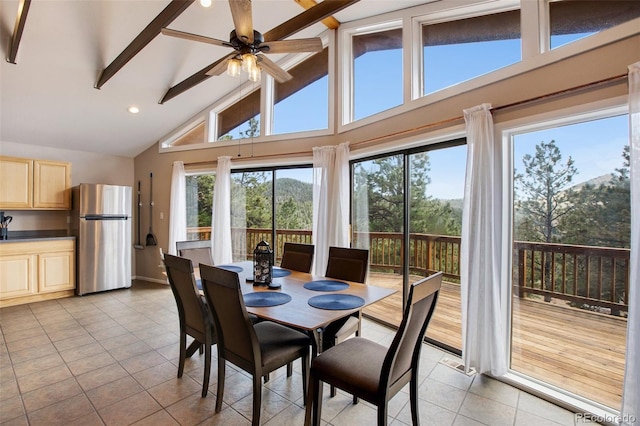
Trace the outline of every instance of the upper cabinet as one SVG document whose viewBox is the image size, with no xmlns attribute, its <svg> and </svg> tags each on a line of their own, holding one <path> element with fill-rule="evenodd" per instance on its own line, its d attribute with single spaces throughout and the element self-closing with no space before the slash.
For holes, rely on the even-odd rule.
<svg viewBox="0 0 640 426">
<path fill-rule="evenodd" d="M 0 156 L 0 209 L 13 210 L 35 209 L 42 210 L 70 210 L 71 167 L 70 163 L 45 160 L 37 160 L 21 158 Z"/>
</svg>

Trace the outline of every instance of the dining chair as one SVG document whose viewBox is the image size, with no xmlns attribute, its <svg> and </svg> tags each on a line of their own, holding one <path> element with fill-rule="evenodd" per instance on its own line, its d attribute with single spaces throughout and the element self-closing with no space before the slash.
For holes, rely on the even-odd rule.
<svg viewBox="0 0 640 426">
<path fill-rule="evenodd" d="M 262 395 L 262 377 L 283 366 L 300 358 L 302 366 L 303 395 L 306 395 L 310 358 L 310 339 L 308 335 L 283 325 L 270 321 L 262 321 L 254 324 L 249 317 L 243 298 L 237 273 L 200 263 L 200 274 L 204 291 L 207 301 L 212 308 L 213 317 L 218 339 L 218 371 L 216 404 L 215 413 L 221 412 L 225 380 L 225 365 L 227 360 L 253 376 L 253 404 L 252 425 L 259 425 Z"/>
<path fill-rule="evenodd" d="M 283 253 L 280 267 L 287 269 L 308 273 L 310 272 L 314 256 L 315 246 L 310 244 L 304 244 L 288 242 L 284 242 Z"/>
<path fill-rule="evenodd" d="M 186 358 L 191 357 L 196 350 L 201 349 L 204 345 L 205 362 L 202 397 L 206 397 L 208 390 L 211 365 L 211 346 L 216 343 L 215 329 L 212 315 L 205 299 L 198 291 L 193 271 L 193 265 L 190 259 L 164 253 L 164 262 L 168 279 L 177 304 L 180 328 L 180 347 L 178 371 L 178 378 L 182 377 Z M 191 336 L 194 340 L 187 350 L 186 343 L 187 335 Z"/>
<path fill-rule="evenodd" d="M 212 265 L 214 264 L 212 254 L 211 240 L 190 240 L 188 241 L 180 241 L 176 242 L 176 247 L 178 256 L 191 259 L 193 265 L 198 265 L 201 263 Z"/>
<path fill-rule="evenodd" d="M 388 409 L 388 402 L 409 382 L 412 425 L 419 426 L 418 403 L 418 370 L 424 335 L 435 308 L 442 281 L 442 272 L 438 272 L 414 283 L 410 286 L 408 298 L 401 323 L 389 348 L 367 339 L 360 337 L 350 339 L 323 352 L 312 360 L 311 364 L 309 389 L 305 417 L 305 426 L 320 424 L 322 399 L 322 383 L 328 383 L 377 406 L 377 422 L 379 426 L 387 425 Z"/>
<path fill-rule="evenodd" d="M 333 278 L 361 283 L 365 283 L 367 274 L 369 261 L 369 251 L 365 249 L 334 247 L 330 247 L 325 277 Z M 322 346 L 323 350 L 336 345 L 344 341 L 350 336 L 354 334 L 359 337 L 361 330 L 362 313 L 359 309 L 356 313 L 331 323 L 322 330 L 323 341 Z M 335 387 L 331 387 L 331 397 L 335 396 L 336 392 Z M 358 401 L 354 395 L 354 404 Z"/>
</svg>

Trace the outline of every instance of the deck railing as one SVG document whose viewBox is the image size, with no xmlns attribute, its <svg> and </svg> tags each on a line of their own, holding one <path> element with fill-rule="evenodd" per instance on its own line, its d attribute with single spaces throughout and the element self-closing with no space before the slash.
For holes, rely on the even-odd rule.
<svg viewBox="0 0 640 426">
<path fill-rule="evenodd" d="M 514 293 L 520 297 L 539 295 L 549 302 L 552 298 L 568 301 L 578 307 L 624 316 L 628 309 L 629 271 L 630 249 L 526 242 L 515 241 L 513 273 Z M 435 271 L 442 271 L 448 282 L 460 283 L 460 237 L 413 233 L 409 238 L 409 263 L 410 273 L 425 276 Z M 403 233 L 372 232 L 368 233 L 353 233 L 353 243 L 354 247 L 368 247 L 370 251 L 370 270 L 376 272 L 402 273 L 404 256 Z M 252 259 L 253 250 L 261 240 L 271 241 L 271 229 L 248 229 L 232 228 L 233 259 L 238 260 Z M 280 256 L 284 242 L 311 243 L 311 230 L 277 230 L 276 253 Z M 210 239 L 210 227 L 188 228 L 188 239 Z"/>
</svg>

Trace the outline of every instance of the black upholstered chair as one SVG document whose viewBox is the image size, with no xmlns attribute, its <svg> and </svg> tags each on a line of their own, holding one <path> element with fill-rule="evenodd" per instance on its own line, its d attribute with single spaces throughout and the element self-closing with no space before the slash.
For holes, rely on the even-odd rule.
<svg viewBox="0 0 640 426">
<path fill-rule="evenodd" d="M 261 377 L 299 358 L 301 359 L 303 379 L 303 394 L 306 395 L 309 370 L 310 346 L 311 342 L 308 335 L 288 327 L 269 321 L 264 321 L 254 324 L 250 319 L 245 306 L 237 273 L 223 269 L 201 264 L 200 269 L 202 284 L 207 301 L 212 309 L 218 340 L 218 380 L 216 406 L 216 412 L 220 412 L 223 400 L 225 379 L 225 365 L 227 360 L 253 376 L 253 404 L 252 425 L 260 425 L 262 385 Z"/>
<path fill-rule="evenodd" d="M 211 362 L 211 346 L 216 343 L 216 339 L 212 315 L 205 299 L 198 291 L 193 271 L 193 265 L 189 259 L 168 254 L 164 254 L 164 262 L 169 283 L 174 295 L 178 310 L 180 329 L 180 350 L 178 372 L 178 378 L 182 377 L 186 358 L 192 356 L 194 352 L 204 346 L 205 364 L 202 393 L 202 397 L 206 397 L 208 390 Z M 187 335 L 191 336 L 194 340 L 187 350 L 186 343 Z"/>
<path fill-rule="evenodd" d="M 280 266 L 286 269 L 309 273 L 313 262 L 315 248 L 314 245 L 285 242 Z"/>
<path fill-rule="evenodd" d="M 418 403 L 418 367 L 424 335 L 435 308 L 442 280 L 442 273 L 438 272 L 411 285 L 407 302 L 402 321 L 389 348 L 361 337 L 352 338 L 323 352 L 314 359 L 311 364 L 309 393 L 307 397 L 305 425 L 320 425 L 323 382 L 344 390 L 378 407 L 378 426 L 387 425 L 388 403 L 408 382 L 410 386 L 410 401 L 413 426 L 419 426 Z"/>
<path fill-rule="evenodd" d="M 201 263 L 213 265 L 213 262 L 211 240 L 191 240 L 187 241 L 180 241 L 176 242 L 176 247 L 178 256 L 190 259 L 193 265 L 198 265 Z"/>
</svg>

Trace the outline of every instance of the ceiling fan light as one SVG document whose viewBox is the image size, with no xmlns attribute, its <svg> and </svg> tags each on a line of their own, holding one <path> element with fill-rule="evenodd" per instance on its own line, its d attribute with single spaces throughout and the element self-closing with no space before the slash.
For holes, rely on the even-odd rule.
<svg viewBox="0 0 640 426">
<path fill-rule="evenodd" d="M 260 67 L 256 65 L 253 69 L 249 71 L 249 75 L 248 77 L 250 81 L 255 82 L 259 82 L 261 78 L 261 69 Z"/>
<path fill-rule="evenodd" d="M 247 53 L 242 55 L 242 69 L 249 73 L 251 73 L 251 71 L 257 67 L 257 63 L 255 55 L 251 53 Z"/>
<path fill-rule="evenodd" d="M 232 77 L 236 77 L 240 75 L 242 66 L 242 62 L 238 59 L 232 58 L 228 60 L 227 65 L 227 74 Z"/>
<path fill-rule="evenodd" d="M 201 6 L 206 7 L 210 7 L 212 4 L 212 0 L 200 0 L 200 2 Z"/>
</svg>

